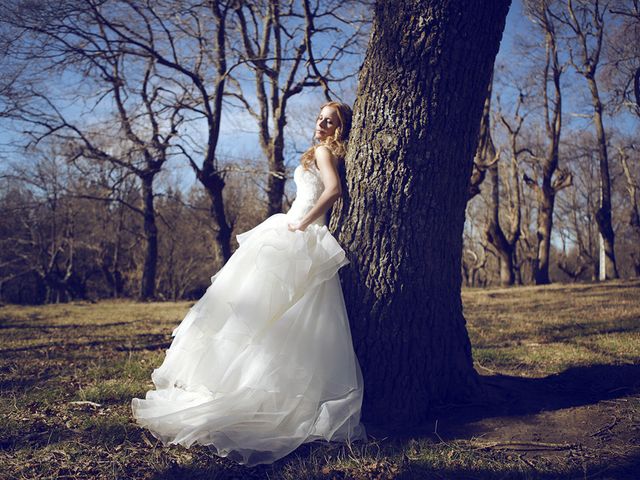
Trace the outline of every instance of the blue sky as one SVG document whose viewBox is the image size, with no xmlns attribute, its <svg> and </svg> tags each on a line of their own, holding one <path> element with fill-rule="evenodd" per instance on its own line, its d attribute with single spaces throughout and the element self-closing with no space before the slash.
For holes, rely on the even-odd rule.
<svg viewBox="0 0 640 480">
<path fill-rule="evenodd" d="M 261 158 L 262 154 L 259 146 L 255 121 L 247 114 L 234 109 L 226 109 L 218 149 L 218 153 L 221 158 L 241 159 L 246 158 Z M 320 91 L 312 92 L 307 91 L 292 98 L 289 104 L 289 125 L 296 125 L 296 128 L 288 128 L 288 162 L 294 162 L 298 152 L 310 143 L 316 108 L 324 99 Z M 523 17 L 520 1 L 515 0 L 510 9 L 498 59 L 499 61 L 512 55 L 515 33 L 521 31 L 527 20 Z M 54 80 L 52 87 L 61 90 L 74 84 L 73 91 L 77 93 L 77 86 L 82 85 L 82 80 L 67 75 Z M 4 145 L 17 137 L 16 127 L 4 122 L 0 124 L 0 142 Z M 344 86 L 342 100 L 352 104 L 355 99 L 356 82 L 354 78 L 351 83 Z M 77 103 L 70 99 L 62 103 L 66 106 L 63 110 L 71 117 L 78 117 L 83 108 Z M 249 79 L 242 85 L 250 99 L 253 95 L 253 84 Z M 175 164 L 183 174 L 187 174 L 189 166 Z M 308 123 L 309 135 L 305 136 L 303 129 L 304 123 Z M 93 114 L 100 114 L 99 110 Z"/>
<path fill-rule="evenodd" d="M 233 158 L 254 157 L 259 158 L 261 154 L 253 121 L 247 115 L 244 122 L 233 120 L 225 122 L 221 137 L 219 151 L 223 156 L 227 155 Z M 306 121 L 310 134 L 306 137 L 300 133 L 301 128 L 299 124 L 295 131 L 289 131 L 287 138 L 294 141 L 299 149 L 311 143 L 311 133 L 314 127 L 313 122 L 315 115 L 315 110 L 324 100 L 322 95 L 318 92 L 308 92 L 294 97 L 290 104 L 290 110 L 296 121 Z M 522 6 L 520 0 L 515 0 L 510 8 L 497 61 L 503 61 L 513 55 L 515 35 L 527 27 L 528 21 L 522 12 Z M 356 87 L 355 82 L 345 86 L 345 92 L 342 100 L 352 105 L 355 99 Z M 297 153 L 290 147 L 287 156 L 289 164 L 294 166 L 297 161 Z"/>
<path fill-rule="evenodd" d="M 217 155 L 222 159 L 261 159 L 263 155 L 259 146 L 255 121 L 246 112 L 228 108 L 225 112 Z M 300 154 L 311 142 L 317 107 L 325 100 L 319 91 L 306 91 L 291 99 L 288 108 L 288 119 L 286 153 L 288 166 L 294 166 Z M 514 0 L 509 12 L 504 33 L 497 59 L 497 64 L 507 64 L 514 72 L 523 72 L 527 67 L 526 62 L 521 62 L 516 51 L 517 36 L 527 36 L 531 26 L 529 20 L 524 16 L 521 0 Z M 574 128 L 590 128 L 590 121 L 579 116 L 588 112 L 588 102 L 580 101 L 586 90 L 585 80 L 568 71 L 564 82 L 573 83 L 579 88 L 566 90 L 567 97 L 574 90 L 574 99 L 564 109 Z M 196 183 L 193 173 L 186 162 L 176 159 L 171 166 L 173 171 L 168 174 L 176 182 L 186 188 Z M 73 84 L 75 93 L 83 82 L 71 76 L 63 76 L 53 80 L 52 88 L 65 89 Z M 352 104 L 355 98 L 356 77 L 350 83 L 343 85 L 342 100 Z M 0 143 L 5 144 L 16 136 L 16 131 L 6 123 L 0 123 Z M 66 112 L 72 117 L 77 115 L 83 109 L 69 98 L 68 103 L 73 106 L 66 108 Z M 255 94 L 252 80 L 248 79 L 244 82 L 245 91 L 250 99 Z M 191 132 L 204 144 L 205 138 L 204 133 Z M 624 122 L 629 122 L 628 129 L 637 128 L 637 125 L 627 118 Z M 104 110 L 108 110 L 108 105 L 103 105 L 102 112 L 94 110 L 93 115 L 104 114 Z M 319 44 L 324 48 L 331 48 L 330 38 L 325 38 L 326 45 Z M 352 63 L 360 64 L 363 57 L 350 59 Z M 9 156 L 15 159 L 21 152 L 9 152 Z M 2 145 L 0 152 L 7 156 L 7 147 Z M 501 91 L 503 98 L 508 97 L 509 91 Z M 89 121 L 87 117 L 81 121 Z"/>
</svg>

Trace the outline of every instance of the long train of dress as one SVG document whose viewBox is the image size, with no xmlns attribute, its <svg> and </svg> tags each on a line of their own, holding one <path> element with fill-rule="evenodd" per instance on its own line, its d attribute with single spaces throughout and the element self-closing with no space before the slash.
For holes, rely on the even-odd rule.
<svg viewBox="0 0 640 480">
<path fill-rule="evenodd" d="M 144 399 L 132 398 L 133 415 L 137 422 L 165 444 L 179 444 L 188 447 L 195 443 L 209 445 L 217 455 L 226 456 L 249 466 L 276 461 L 304 443 L 319 439 L 331 441 L 366 440 L 365 428 L 359 421 L 363 390 L 362 374 L 354 351 L 338 270 L 348 262 L 344 252 L 321 218 L 302 231 L 289 231 L 287 224 L 300 218 L 313 204 L 323 189 L 318 170 L 304 171 L 299 165 L 293 175 L 299 192 L 288 214 L 276 213 L 254 228 L 237 236 L 239 247 L 225 265 L 212 279 L 211 285 L 172 333 L 173 339 L 162 365 L 151 373 L 155 389 L 148 391 Z"/>
</svg>

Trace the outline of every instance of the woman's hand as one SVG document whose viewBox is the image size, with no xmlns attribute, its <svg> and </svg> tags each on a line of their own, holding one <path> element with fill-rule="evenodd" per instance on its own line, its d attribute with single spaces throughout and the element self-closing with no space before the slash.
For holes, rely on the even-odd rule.
<svg viewBox="0 0 640 480">
<path fill-rule="evenodd" d="M 292 223 L 288 223 L 288 229 L 293 232 L 297 230 L 305 231 L 308 225 L 304 222 L 300 221 L 301 222 Z"/>
</svg>

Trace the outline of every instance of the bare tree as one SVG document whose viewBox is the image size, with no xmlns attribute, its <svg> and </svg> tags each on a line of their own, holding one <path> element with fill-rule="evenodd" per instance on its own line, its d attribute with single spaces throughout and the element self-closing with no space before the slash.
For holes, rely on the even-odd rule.
<svg viewBox="0 0 640 480">
<path fill-rule="evenodd" d="M 480 247 L 478 254 L 476 251 L 469 249 L 465 249 L 463 253 L 462 263 L 465 285 L 468 287 L 486 286 L 486 274 L 485 270 L 487 261 L 487 244 L 481 240 L 478 243 Z"/>
<path fill-rule="evenodd" d="M 535 191 L 537 202 L 537 252 L 535 270 L 535 284 L 550 284 L 549 267 L 555 198 L 557 192 L 571 184 L 572 176 L 568 170 L 559 168 L 559 152 L 562 124 L 562 95 L 560 79 L 564 69 L 559 60 L 557 27 L 554 21 L 553 2 L 545 0 L 541 2 L 531 1 L 525 3 L 527 13 L 536 26 L 544 36 L 545 48 L 545 57 L 541 81 L 542 98 L 544 113 L 544 122 L 547 139 L 546 154 L 533 156 L 537 164 L 533 171 L 533 178 L 525 174 L 525 182 Z"/>
<path fill-rule="evenodd" d="M 499 259 L 499 270 L 500 282 L 502 286 L 510 286 L 514 284 L 515 277 L 514 266 L 515 247 L 520 234 L 520 201 L 521 197 L 517 160 L 521 152 L 517 145 L 517 138 L 523 119 L 520 119 L 519 125 L 513 129 L 503 116 L 501 120 L 507 127 L 511 136 L 511 179 L 504 182 L 507 188 L 509 202 L 507 211 L 508 225 L 506 229 L 502 228 L 500 220 L 500 186 L 499 161 L 501 154 L 500 150 L 496 151 L 491 134 L 491 123 L 490 119 L 491 107 L 491 83 L 488 96 L 485 102 L 482 125 L 486 126 L 483 140 L 481 136 L 480 144 L 484 147 L 480 154 L 487 159 L 493 159 L 492 165 L 489 169 L 490 183 L 490 197 L 488 221 L 484 233 L 487 240 L 496 251 Z M 516 116 L 519 116 L 519 109 L 521 102 L 516 109 Z"/>
<path fill-rule="evenodd" d="M 629 197 L 629 224 L 636 238 L 636 246 L 640 245 L 640 208 L 639 206 L 640 188 L 638 180 L 634 177 L 629 161 L 629 151 L 638 152 L 634 145 L 625 147 L 619 147 L 618 150 L 620 161 L 623 168 L 626 181 L 626 187 Z M 636 277 L 640 277 L 640 249 L 636 249 L 636 251 L 631 253 L 631 259 L 633 263 L 634 272 Z"/>
<path fill-rule="evenodd" d="M 73 5 L 62 12 L 56 11 L 50 3 L 44 3 L 40 9 L 33 10 L 19 6 L 13 8 L 3 7 L 4 19 L 17 32 L 36 40 L 13 46 L 8 55 L 36 62 L 39 68 L 69 74 L 81 74 L 92 80 L 98 93 L 84 101 L 95 101 L 94 109 L 107 98 L 114 104 L 114 122 L 104 118 L 97 122 L 89 122 L 83 117 L 71 119 L 59 104 L 65 103 L 51 94 L 46 77 L 30 84 L 30 89 L 23 84 L 5 90 L 6 103 L 11 105 L 11 118 L 29 126 L 30 136 L 35 144 L 52 135 L 77 147 L 72 161 L 82 158 L 109 163 L 127 170 L 139 178 L 142 189 L 141 206 L 128 205 L 142 217 L 146 244 L 140 294 L 141 299 L 154 298 L 158 250 L 158 239 L 154 202 L 154 180 L 169 158 L 171 146 L 183 121 L 182 106 L 185 100 L 185 92 L 169 93 L 163 83 L 158 80 L 156 59 L 152 57 L 129 58 L 101 21 L 103 17 L 92 15 L 91 7 Z M 41 57 L 41 50 L 46 49 L 46 62 Z M 28 90 L 28 95 L 18 89 Z"/>
<path fill-rule="evenodd" d="M 132 0 L 113 0 L 107 2 L 88 0 L 87 9 L 93 21 L 101 25 L 105 31 L 117 44 L 120 52 L 128 57 L 149 59 L 155 63 L 157 79 L 181 101 L 176 102 L 180 110 L 193 121 L 199 121 L 206 131 L 205 147 L 201 149 L 192 141 L 189 132 L 182 132 L 173 144 L 187 159 L 198 179 L 209 195 L 211 203 L 211 216 L 217 227 L 216 243 L 220 260 L 223 264 L 231 255 L 231 237 L 233 226 L 228 221 L 225 214 L 223 191 L 225 180 L 225 172 L 216 155 L 222 119 L 223 96 L 227 80 L 236 64 L 229 66 L 227 56 L 228 34 L 227 29 L 232 2 L 159 1 L 141 4 Z M 131 24 L 141 27 L 132 29 Z"/>
<path fill-rule="evenodd" d="M 612 222 L 611 183 L 609 169 L 609 157 L 607 139 L 603 119 L 603 107 L 596 74 L 601 58 L 605 28 L 605 19 L 608 1 L 602 3 L 598 0 L 567 0 L 567 10 L 554 17 L 568 26 L 573 33 L 572 37 L 569 41 L 569 49 L 570 61 L 577 73 L 585 78 L 589 88 L 593 110 L 593 119 L 597 137 L 599 160 L 600 194 L 599 208 L 596 217 L 600 235 L 600 248 L 601 254 L 599 279 L 619 278 L 615 254 L 615 235 Z"/>
<path fill-rule="evenodd" d="M 3 254 L 0 277 L 3 284 L 19 276 L 30 274 L 35 276 L 44 290 L 42 300 L 46 303 L 58 303 L 86 296 L 86 285 L 88 278 L 96 272 L 95 265 L 86 265 L 87 249 L 82 233 L 89 224 L 83 204 L 74 201 L 66 196 L 65 191 L 71 172 L 64 159 L 54 148 L 46 153 L 31 151 L 38 158 L 32 165 L 20 168 L 16 167 L 8 177 L 15 185 L 20 185 L 22 201 L 20 206 L 13 202 L 4 202 L 4 207 L 15 211 L 3 211 L 3 223 L 7 221 L 12 223 L 11 229 L 6 228 L 2 238 Z M 38 303 L 38 294 L 34 291 L 34 298 L 24 300 Z"/>
<path fill-rule="evenodd" d="M 565 140 L 566 160 L 570 167 L 575 173 L 574 177 L 573 188 L 565 190 L 558 198 L 558 215 L 562 219 L 558 224 L 558 230 L 559 236 L 563 243 L 563 250 L 558 259 L 558 267 L 572 278 L 571 270 L 576 276 L 578 271 L 582 270 L 581 275 L 586 272 L 590 280 L 597 281 L 599 257 L 598 252 L 598 232 L 597 223 L 595 219 L 598 208 L 598 192 L 599 188 L 597 159 L 598 155 L 595 141 L 593 135 L 586 132 L 575 134 Z"/>
<path fill-rule="evenodd" d="M 354 62 L 350 70 L 338 76 L 332 70 L 343 57 L 357 59 L 368 21 L 364 13 L 369 11 L 365 1 L 342 1 L 316 2 L 313 6 L 309 0 L 303 0 L 299 5 L 294 2 L 238 2 L 234 8 L 243 49 L 237 56 L 251 68 L 254 77 L 256 103 L 250 100 L 251 96 L 244 93 L 241 83 L 230 77 L 229 81 L 236 87 L 235 91 L 230 91 L 225 94 L 239 100 L 242 106 L 257 121 L 260 146 L 268 162 L 267 195 L 266 217 L 282 211 L 282 201 L 286 179 L 284 147 L 288 103 L 292 97 L 311 87 L 321 87 L 327 100 L 332 99 L 332 85 L 349 79 L 357 74 L 358 64 Z M 330 48 L 319 48 L 329 37 L 331 42 Z"/>
<path fill-rule="evenodd" d="M 612 3 L 610 10 L 617 21 L 614 28 L 610 29 L 606 50 L 609 61 L 604 67 L 604 79 L 612 94 L 613 99 L 617 107 L 627 107 L 631 112 L 640 118 L 640 40 L 640 0 L 623 0 Z"/>
</svg>

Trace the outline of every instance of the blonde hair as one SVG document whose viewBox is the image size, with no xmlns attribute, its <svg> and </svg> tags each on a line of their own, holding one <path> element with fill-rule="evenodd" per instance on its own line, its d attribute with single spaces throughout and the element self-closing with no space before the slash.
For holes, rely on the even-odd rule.
<svg viewBox="0 0 640 480">
<path fill-rule="evenodd" d="M 321 145 L 328 147 L 332 154 L 340 159 L 344 159 L 346 153 L 352 121 L 352 110 L 350 106 L 344 103 L 333 101 L 329 101 L 320 106 L 320 111 L 327 106 L 335 107 L 338 119 L 340 123 L 337 127 L 333 135 L 328 137 L 321 142 L 312 146 L 302 154 L 300 163 L 306 171 L 315 163 L 315 149 Z"/>
</svg>

